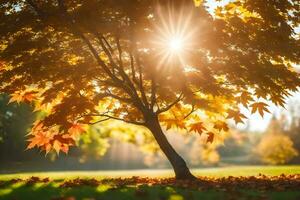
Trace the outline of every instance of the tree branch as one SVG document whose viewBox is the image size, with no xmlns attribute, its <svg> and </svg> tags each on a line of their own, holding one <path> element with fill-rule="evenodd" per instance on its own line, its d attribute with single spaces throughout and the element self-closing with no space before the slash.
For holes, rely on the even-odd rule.
<svg viewBox="0 0 300 200">
<path fill-rule="evenodd" d="M 157 111 L 156 110 L 156 114 L 159 114 L 167 111 L 176 104 L 180 101 L 181 101 L 183 97 L 183 93 L 181 93 L 177 99 L 175 101 L 164 108 L 160 109 Z"/>
<path fill-rule="evenodd" d="M 96 50 L 91 43 L 85 36 L 76 26 L 75 21 L 68 15 L 67 10 L 64 3 L 64 0 L 57 0 L 58 2 L 59 7 L 64 17 L 66 17 L 71 24 L 72 26 L 71 27 L 74 33 L 80 37 L 87 45 L 89 49 L 99 65 L 100 65 L 110 78 L 114 81 L 123 89 L 124 89 L 127 94 L 133 98 L 136 103 L 136 105 L 139 109 L 144 110 L 144 107 L 140 100 L 136 91 L 130 80 L 128 81 L 129 87 L 127 87 L 127 85 L 110 71 L 108 67 L 104 62 L 98 55 L 97 51 Z M 121 70 L 120 69 L 120 73 L 121 73 L 123 77 L 127 77 L 128 78 L 125 72 Z"/>
<path fill-rule="evenodd" d="M 195 110 L 195 106 L 193 105 L 192 104 L 192 108 L 191 111 L 182 119 L 187 119 Z"/>
<path fill-rule="evenodd" d="M 109 51 L 104 44 L 102 40 L 103 37 L 104 39 L 104 36 L 100 36 L 96 33 L 95 33 L 98 40 L 106 55 L 108 56 L 111 63 L 119 72 L 122 77 L 125 81 L 125 84 L 127 81 L 128 86 L 132 92 L 134 96 L 135 99 L 136 97 L 136 101 L 140 101 L 139 95 L 138 94 L 134 85 L 128 76 L 125 72 L 123 68 L 117 65 L 114 61 L 112 55 Z M 147 102 L 144 102 L 145 107 L 146 106 L 148 105 Z"/>
<path fill-rule="evenodd" d="M 91 114 L 80 116 L 83 117 L 88 116 L 101 117 L 105 117 L 105 119 L 101 119 L 95 122 L 91 123 L 92 124 L 96 124 L 101 122 L 106 121 L 111 119 L 125 122 L 126 123 L 130 123 L 135 125 L 144 126 L 147 124 L 144 122 L 140 122 L 129 120 L 128 120 L 121 118 L 113 116 L 107 114 L 107 112 L 106 112 L 102 114 Z"/>
<path fill-rule="evenodd" d="M 137 84 L 139 84 L 136 78 L 136 74 L 135 70 L 134 59 L 131 51 L 131 49 L 129 53 L 130 57 L 130 64 L 131 68 L 132 76 L 133 81 Z"/>
<path fill-rule="evenodd" d="M 140 92 L 141 92 L 142 100 L 144 102 L 145 106 L 149 107 L 150 106 L 147 99 L 144 88 L 143 83 L 142 67 L 140 62 L 138 53 L 136 52 L 135 51 L 134 55 L 136 59 L 136 61 L 138 68 L 139 77 L 138 84 Z"/>
<path fill-rule="evenodd" d="M 106 121 L 110 120 L 110 118 L 104 118 L 106 119 L 99 120 L 95 122 L 89 123 L 87 124 L 92 125 L 93 125 Z"/>
<path fill-rule="evenodd" d="M 131 99 L 129 98 L 124 98 L 111 93 L 110 90 L 109 92 L 104 95 L 106 95 L 110 97 L 114 98 L 123 102 L 129 103 L 133 103 Z"/>
<path fill-rule="evenodd" d="M 156 101 L 156 82 L 154 77 L 152 77 L 151 84 L 151 101 L 150 106 L 152 110 L 154 106 Z"/>
<path fill-rule="evenodd" d="M 120 38 L 118 37 L 116 37 L 117 47 L 119 54 L 119 63 L 122 68 L 124 68 L 123 64 L 122 53 L 122 49 L 120 43 Z"/>
</svg>

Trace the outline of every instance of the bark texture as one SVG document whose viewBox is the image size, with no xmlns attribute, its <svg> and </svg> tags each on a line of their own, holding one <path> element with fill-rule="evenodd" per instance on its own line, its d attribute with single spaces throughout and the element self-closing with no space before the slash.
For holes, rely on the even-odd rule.
<svg viewBox="0 0 300 200">
<path fill-rule="evenodd" d="M 158 144 L 163 152 L 164 153 L 171 164 L 173 168 L 175 173 L 176 179 L 181 180 L 196 180 L 197 178 L 191 173 L 184 160 L 174 149 L 167 139 L 160 126 L 157 116 L 154 116 L 147 121 L 147 127 L 152 133 Z"/>
</svg>

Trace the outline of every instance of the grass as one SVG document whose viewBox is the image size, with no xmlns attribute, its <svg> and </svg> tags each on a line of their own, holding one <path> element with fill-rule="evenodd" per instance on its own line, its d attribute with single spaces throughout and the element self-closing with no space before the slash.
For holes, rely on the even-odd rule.
<svg viewBox="0 0 300 200">
<path fill-rule="evenodd" d="M 110 171 L 106 170 L 104 171 L 74 171 L 52 172 L 32 172 L 26 173 L 4 174 L 0 175 L 0 180 L 5 180 L 14 178 L 18 177 L 24 179 L 33 176 L 38 176 L 43 178 L 48 177 L 52 179 L 71 179 L 79 177 L 82 178 L 96 178 L 98 179 L 123 177 L 123 178 L 135 176 L 146 177 L 163 177 L 161 178 L 173 177 L 174 175 L 172 170 L 124 170 Z M 282 174 L 300 174 L 300 165 L 296 165 L 294 166 L 240 166 L 216 168 L 210 168 L 196 169 L 192 170 L 194 175 L 201 176 L 221 177 L 232 176 L 255 176 L 261 173 L 267 175 L 274 176 Z"/>
<path fill-rule="evenodd" d="M 241 189 L 234 192 L 234 193 L 223 190 L 219 188 L 206 190 L 192 189 L 186 189 L 175 186 L 147 185 L 143 184 L 135 185 L 125 185 L 121 187 L 116 187 L 110 183 L 101 184 L 95 187 L 85 185 L 77 187 L 63 188 L 60 187 L 61 183 L 66 180 L 77 178 L 85 179 L 86 178 L 94 178 L 98 179 L 122 177 L 123 178 L 135 176 L 146 177 L 157 177 L 162 178 L 174 176 L 171 170 L 128 170 L 126 171 L 95 171 L 53 172 L 41 172 L 0 175 L 0 199 L 7 200 L 15 199 L 19 200 L 34 199 L 57 200 L 64 196 L 66 200 L 72 200 L 76 199 L 89 200 L 97 199 L 102 200 L 137 200 L 141 199 L 146 200 L 176 200 L 211 199 L 273 199 L 277 200 L 284 199 L 300 199 L 300 190 L 286 190 L 276 191 L 260 189 Z M 300 166 L 246 166 L 244 167 L 230 167 L 216 168 L 196 169 L 192 172 L 198 176 L 222 177 L 233 176 L 255 176 L 261 173 L 266 175 L 275 176 L 283 174 L 300 174 Z M 27 185 L 23 182 L 18 182 L 14 183 L 7 181 L 16 178 L 26 179 L 32 176 L 37 176 L 42 178 L 49 177 L 51 181 L 47 183 L 36 183 L 31 185 Z"/>
</svg>

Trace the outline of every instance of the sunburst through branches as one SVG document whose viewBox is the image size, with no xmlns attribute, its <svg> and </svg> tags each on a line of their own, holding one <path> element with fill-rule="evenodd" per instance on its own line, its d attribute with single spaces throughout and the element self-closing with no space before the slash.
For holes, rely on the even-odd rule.
<svg viewBox="0 0 300 200">
<path fill-rule="evenodd" d="M 196 30 L 195 26 L 192 26 L 192 12 L 187 14 L 186 10 L 184 6 L 180 9 L 180 12 L 176 11 L 170 4 L 166 13 L 165 9 L 157 8 L 157 19 L 155 19 L 155 36 L 153 42 L 153 47 L 156 51 L 159 59 L 159 66 L 163 65 L 167 65 L 171 63 L 175 64 L 179 64 L 182 66 L 186 66 L 185 59 L 189 51 L 191 51 L 192 47 L 194 43 L 194 37 Z"/>
</svg>

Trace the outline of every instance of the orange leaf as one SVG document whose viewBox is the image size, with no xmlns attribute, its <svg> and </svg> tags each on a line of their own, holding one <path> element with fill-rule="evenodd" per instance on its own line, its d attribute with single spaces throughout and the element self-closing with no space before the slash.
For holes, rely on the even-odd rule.
<svg viewBox="0 0 300 200">
<path fill-rule="evenodd" d="M 247 107 L 249 103 L 249 101 L 253 101 L 253 99 L 250 94 L 249 92 L 242 92 L 241 96 L 240 97 L 240 101 L 243 105 L 243 106 Z"/>
<path fill-rule="evenodd" d="M 68 131 L 72 137 L 74 137 L 75 140 L 81 133 L 85 132 L 84 126 L 85 125 L 76 123 L 74 124 L 70 127 Z"/>
<path fill-rule="evenodd" d="M 244 119 L 248 118 L 243 114 L 239 112 L 241 111 L 239 111 L 229 110 L 228 113 L 227 119 L 231 119 L 232 118 L 235 122 L 236 124 L 240 123 L 244 123 L 243 120 Z"/>
<path fill-rule="evenodd" d="M 251 105 L 249 106 L 252 107 L 252 114 L 258 111 L 259 113 L 262 117 L 264 116 L 264 112 L 266 112 L 270 113 L 270 112 L 267 108 L 268 106 L 269 105 L 263 102 L 256 102 L 258 103 L 254 103 Z"/>
<path fill-rule="evenodd" d="M 266 92 L 264 90 L 257 88 L 255 91 L 255 95 L 259 98 L 266 98 L 267 96 Z"/>
<path fill-rule="evenodd" d="M 214 128 L 220 131 L 224 130 L 226 133 L 229 129 L 227 123 L 222 121 L 216 121 L 214 124 Z"/>
<path fill-rule="evenodd" d="M 62 151 L 67 154 L 69 150 L 69 146 L 65 144 L 61 146 L 61 151 Z"/>
<path fill-rule="evenodd" d="M 36 133 L 32 135 L 34 136 L 27 141 L 30 141 L 29 146 L 28 144 L 27 149 L 30 149 L 36 147 L 34 146 L 41 147 L 49 143 L 51 139 L 51 137 L 47 136 L 46 132 L 45 132 L 40 131 Z"/>
<path fill-rule="evenodd" d="M 21 102 L 23 98 L 22 97 L 22 96 L 20 92 L 16 92 L 12 94 L 10 98 L 8 103 L 16 102 L 19 103 Z"/>
<path fill-rule="evenodd" d="M 35 94 L 38 92 L 32 91 L 23 93 L 19 92 L 16 92 L 12 94 L 10 99 L 8 103 L 16 102 L 19 103 L 23 101 L 27 102 L 31 102 L 36 99 L 36 98 Z"/>
<path fill-rule="evenodd" d="M 31 102 L 34 100 L 36 100 L 36 93 L 38 92 L 30 91 L 32 92 L 27 92 L 22 96 L 22 100 L 24 101 Z"/>
<path fill-rule="evenodd" d="M 275 95 L 277 96 L 271 96 L 270 100 L 277 106 L 281 106 L 284 107 L 285 101 L 283 97 L 279 95 Z"/>
<path fill-rule="evenodd" d="M 185 129 L 186 127 L 186 125 L 184 121 L 183 120 L 173 119 L 163 119 L 163 121 L 162 121 L 166 127 L 166 130 L 172 129 L 171 128 L 174 126 L 180 129 Z"/>
<path fill-rule="evenodd" d="M 214 135 L 216 135 L 212 132 L 208 132 L 207 135 L 208 133 L 207 142 L 208 143 L 212 143 L 214 139 Z"/>
<path fill-rule="evenodd" d="M 203 122 L 199 122 L 192 124 L 188 127 L 190 127 L 189 131 L 194 132 L 192 131 L 199 133 L 200 135 L 207 129 L 203 126 Z"/>
</svg>

